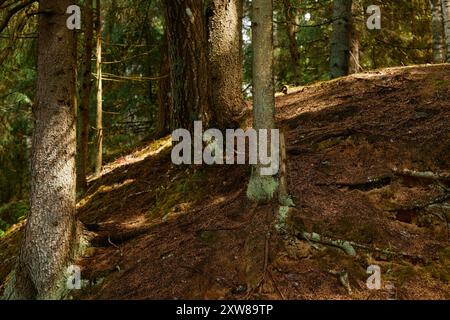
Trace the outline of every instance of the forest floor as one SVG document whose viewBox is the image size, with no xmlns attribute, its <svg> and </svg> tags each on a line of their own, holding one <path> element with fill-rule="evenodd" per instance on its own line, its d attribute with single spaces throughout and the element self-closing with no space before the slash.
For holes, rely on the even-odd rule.
<svg viewBox="0 0 450 320">
<path fill-rule="evenodd" d="M 81 266 L 85 288 L 72 294 L 75 299 L 393 299 L 450 299 L 450 248 L 449 244 L 450 196 L 450 64 L 386 69 L 293 89 L 288 95 L 277 97 L 277 119 L 287 138 L 289 190 L 295 203 L 290 212 L 288 227 L 291 237 L 280 236 L 273 227 L 279 210 L 277 204 L 255 205 L 246 199 L 245 193 L 250 171 L 248 166 L 175 166 L 171 164 L 169 137 L 152 143 L 147 147 L 107 165 L 101 178 L 91 181 L 87 196 L 78 203 L 78 217 L 83 223 L 91 243 L 76 263 Z M 22 229 L 23 221 L 0 240 L 0 284 L 4 281 L 13 266 Z M 357 256 L 348 255 L 342 248 L 303 239 L 302 232 L 317 233 L 326 239 L 351 241 Z M 368 265 L 381 266 L 382 290 L 369 290 L 366 286 Z"/>
</svg>

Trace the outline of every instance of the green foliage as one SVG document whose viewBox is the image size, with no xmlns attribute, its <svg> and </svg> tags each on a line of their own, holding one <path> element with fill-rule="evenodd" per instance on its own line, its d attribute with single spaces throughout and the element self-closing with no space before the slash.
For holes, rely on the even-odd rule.
<svg viewBox="0 0 450 320">
<path fill-rule="evenodd" d="M 27 215 L 28 211 L 28 204 L 24 201 L 15 202 L 6 204 L 0 206 L 0 237 L 4 235 L 9 228 L 21 220 Z"/>
</svg>

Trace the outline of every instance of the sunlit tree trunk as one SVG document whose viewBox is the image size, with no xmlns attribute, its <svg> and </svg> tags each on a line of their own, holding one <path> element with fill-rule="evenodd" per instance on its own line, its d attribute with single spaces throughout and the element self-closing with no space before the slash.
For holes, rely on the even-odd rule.
<svg viewBox="0 0 450 320">
<path fill-rule="evenodd" d="M 80 112 L 80 135 L 78 153 L 79 165 L 77 175 L 77 189 L 82 192 L 85 192 L 87 188 L 87 180 L 86 178 L 88 169 L 89 157 L 89 149 L 88 145 L 89 135 L 89 114 L 90 98 L 92 87 L 91 75 L 92 71 L 93 40 L 93 13 L 92 0 L 87 0 L 85 4 L 85 19 L 84 52 L 83 63 L 84 67 L 82 88 L 81 93 L 81 100 L 79 108 Z"/>
<path fill-rule="evenodd" d="M 103 24 L 101 10 L 101 0 L 96 0 L 96 9 L 97 23 L 96 28 L 97 30 L 96 50 L 97 92 L 96 124 L 96 151 L 95 172 L 95 176 L 99 176 L 101 174 L 102 166 L 103 138 L 103 127 L 102 118 L 103 114 L 102 93 L 102 40 Z"/>
<path fill-rule="evenodd" d="M 350 43 L 351 25 L 352 0 L 333 0 L 333 30 L 331 40 L 330 69 L 331 78 L 334 78 L 347 75 L 349 71 Z"/>
<path fill-rule="evenodd" d="M 243 4 L 242 0 L 211 0 L 208 9 L 208 57 L 211 92 L 211 106 L 215 115 L 218 127 L 223 129 L 238 126 L 234 120 L 241 114 L 245 105 L 242 92 L 243 64 L 242 41 L 242 26 Z"/>
<path fill-rule="evenodd" d="M 275 128 L 275 110 L 274 85 L 273 44 L 273 5 L 272 0 L 252 0 L 252 25 L 253 71 L 253 126 L 255 130 L 264 129 L 270 130 Z M 259 202 L 271 200 L 274 196 L 277 189 L 278 184 L 274 176 L 266 175 L 261 175 L 260 167 L 263 165 L 259 164 L 252 167 L 252 172 L 247 191 L 248 198 Z"/>
<path fill-rule="evenodd" d="M 47 13 L 39 15 L 38 55 L 36 100 L 33 108 L 34 128 L 32 146 L 30 204 L 30 208 L 16 270 L 15 282 L 12 299 L 50 299 L 60 297 L 65 287 L 64 271 L 72 258 L 76 245 L 75 202 L 75 164 L 76 142 L 75 88 L 76 68 L 76 33 L 66 27 L 66 8 L 73 3 L 69 0 L 41 0 L 39 11 Z"/>
<path fill-rule="evenodd" d="M 446 61 L 450 63 L 450 0 L 441 0 L 442 2 L 442 7 L 444 23 L 445 44 L 446 46 Z"/>
</svg>

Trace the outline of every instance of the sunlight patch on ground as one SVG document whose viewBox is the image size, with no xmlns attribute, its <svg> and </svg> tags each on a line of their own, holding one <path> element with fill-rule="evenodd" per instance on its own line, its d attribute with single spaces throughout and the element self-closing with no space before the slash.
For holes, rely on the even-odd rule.
<svg viewBox="0 0 450 320">
<path fill-rule="evenodd" d="M 100 177 L 110 172 L 117 168 L 139 162 L 150 156 L 156 155 L 167 148 L 171 147 L 172 141 L 171 136 L 167 136 L 152 143 L 146 147 L 140 150 L 136 151 L 129 155 L 122 157 L 111 163 L 104 165 Z M 88 178 L 88 182 L 96 181 L 99 177 L 95 177 L 91 174 Z"/>
</svg>

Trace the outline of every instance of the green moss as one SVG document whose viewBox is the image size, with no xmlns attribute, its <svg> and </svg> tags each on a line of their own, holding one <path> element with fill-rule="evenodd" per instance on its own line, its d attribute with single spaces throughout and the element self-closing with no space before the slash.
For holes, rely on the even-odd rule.
<svg viewBox="0 0 450 320">
<path fill-rule="evenodd" d="M 439 280 L 448 285 L 450 285 L 450 247 L 445 248 L 439 252 L 438 256 L 439 258 L 437 262 L 429 266 L 427 266 L 427 270 L 431 275 L 434 278 Z"/>
<path fill-rule="evenodd" d="M 20 221 L 25 218 L 28 212 L 28 204 L 24 201 L 20 201 L 18 202 L 14 202 L 6 204 L 0 206 L 0 237 L 1 237 L 7 234 L 7 230 L 12 226 Z"/>
<path fill-rule="evenodd" d="M 169 184 L 160 186 L 155 191 L 155 202 L 148 212 L 149 218 L 154 218 L 167 216 L 175 207 L 181 203 L 195 203 L 203 197 L 205 188 L 208 185 L 205 171 L 202 169 L 200 170 L 196 170 L 192 172 L 187 170 L 183 173 L 181 177 Z"/>
<path fill-rule="evenodd" d="M 251 200 L 255 201 L 259 203 L 261 202 L 265 202 L 269 201 L 273 199 L 274 195 L 278 188 L 278 183 L 276 179 L 272 176 L 262 176 L 253 174 L 249 182 L 247 190 L 247 197 Z"/>
<path fill-rule="evenodd" d="M 394 275 L 396 279 L 400 286 L 402 286 L 408 281 L 414 278 L 417 274 L 417 273 L 413 266 L 409 265 L 401 265 L 403 266 L 399 266 L 395 271 L 394 269 Z"/>
<path fill-rule="evenodd" d="M 289 207 L 287 206 L 280 206 L 278 216 L 278 222 L 275 226 L 275 227 L 279 233 L 286 230 L 286 222 L 289 212 Z"/>
<path fill-rule="evenodd" d="M 199 236 L 202 241 L 209 243 L 213 243 L 217 241 L 218 240 L 218 236 L 217 232 L 211 231 L 203 231 L 201 232 L 200 232 Z"/>
</svg>

